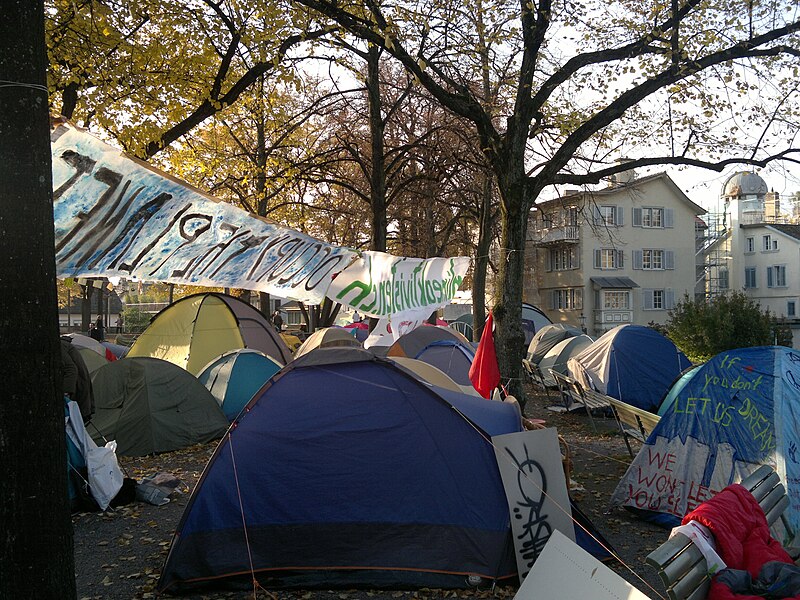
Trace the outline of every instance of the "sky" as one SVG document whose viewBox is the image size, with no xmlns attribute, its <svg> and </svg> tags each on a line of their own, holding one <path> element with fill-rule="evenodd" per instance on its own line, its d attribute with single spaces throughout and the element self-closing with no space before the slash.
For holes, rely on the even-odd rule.
<svg viewBox="0 0 800 600">
<path fill-rule="evenodd" d="M 705 208 L 711 208 L 719 197 L 724 183 L 732 174 L 741 171 L 750 171 L 754 168 L 744 165 L 740 165 L 726 169 L 723 173 L 697 168 L 666 168 L 654 169 L 649 172 L 666 171 L 685 194 L 694 202 Z M 764 180 L 770 190 L 778 192 L 783 199 L 796 192 L 800 192 L 800 167 L 795 166 L 790 170 L 777 163 L 762 169 L 755 169 Z"/>
</svg>

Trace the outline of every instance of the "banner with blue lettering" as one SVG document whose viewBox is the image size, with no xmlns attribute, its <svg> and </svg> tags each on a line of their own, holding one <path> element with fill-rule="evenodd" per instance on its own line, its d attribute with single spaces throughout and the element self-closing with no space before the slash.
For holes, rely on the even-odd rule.
<svg viewBox="0 0 800 600">
<path fill-rule="evenodd" d="M 796 531 L 800 524 L 800 456 L 797 452 L 800 436 L 800 354 L 789 348 L 777 346 L 737 349 L 721 353 L 677 383 L 680 389 L 669 395 L 660 411 L 661 420 L 631 464 L 612 495 L 612 504 L 669 514 L 679 518 L 728 485 L 739 481 L 762 464 L 772 465 L 784 481 L 792 501 L 787 515 Z"/>
</svg>

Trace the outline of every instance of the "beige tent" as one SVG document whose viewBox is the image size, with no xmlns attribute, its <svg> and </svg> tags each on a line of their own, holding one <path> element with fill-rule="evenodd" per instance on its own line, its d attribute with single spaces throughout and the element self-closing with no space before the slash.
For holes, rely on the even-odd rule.
<svg viewBox="0 0 800 600">
<path fill-rule="evenodd" d="M 294 357 L 295 359 L 305 354 L 318 347 L 339 347 L 343 346 L 354 347 L 362 347 L 361 343 L 356 339 L 354 335 L 347 330 L 337 327 L 326 327 L 318 330 L 308 337 L 296 351 Z"/>
<path fill-rule="evenodd" d="M 453 391 L 463 393 L 462 387 L 457 384 L 448 376 L 438 368 L 423 361 L 404 357 L 392 356 L 391 360 L 411 371 L 420 379 L 432 385 Z"/>
</svg>

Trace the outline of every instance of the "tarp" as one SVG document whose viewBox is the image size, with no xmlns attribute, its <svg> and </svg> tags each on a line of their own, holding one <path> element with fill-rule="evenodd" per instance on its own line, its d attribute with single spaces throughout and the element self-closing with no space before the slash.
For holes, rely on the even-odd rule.
<svg viewBox="0 0 800 600">
<path fill-rule="evenodd" d="M 283 340 L 265 316 L 252 306 L 235 297 L 218 293 L 201 293 L 181 298 L 158 313 L 132 346 L 127 357 L 152 357 L 169 361 L 196 375 L 211 361 L 225 352 L 242 348 L 256 349 L 284 364 L 292 359 L 291 353 Z"/>
<path fill-rule="evenodd" d="M 94 373 L 92 381 L 96 400 L 96 410 L 87 430 L 100 446 L 107 440 L 117 440 L 119 455 L 137 456 L 181 449 L 197 443 L 204 443 L 222 436 L 228 426 L 228 422 L 214 397 L 194 376 L 174 364 L 154 358 L 135 358 L 127 357 L 100 368 Z"/>
<path fill-rule="evenodd" d="M 762 464 L 773 465 L 786 488 L 790 503 L 786 514 L 795 532 L 800 527 L 800 358 L 798 351 L 779 346 L 737 349 L 721 353 L 694 371 L 665 409 L 660 421 L 618 485 L 612 497 L 612 503 L 672 515 L 679 518 L 728 485 L 739 481 Z"/>
<path fill-rule="evenodd" d="M 567 360 L 569 375 L 585 386 L 642 409 L 655 412 L 669 387 L 685 368 L 689 367 L 691 363 L 675 346 L 671 341 L 652 328 L 635 325 L 621 325 L 608 331 L 581 352 Z"/>
<path fill-rule="evenodd" d="M 281 587 L 465 587 L 468 574 L 494 579 L 516 575 L 507 504 L 489 436 L 521 430 L 517 407 L 432 388 L 394 363 L 357 348 L 320 348 L 291 363 L 257 395 L 214 453 L 184 512 L 158 585 L 158 591 L 182 591 L 211 582 L 218 587 L 230 579 L 251 582 L 251 565 L 262 585 Z"/>
<path fill-rule="evenodd" d="M 198 376 L 198 380 L 209 390 L 221 407 L 226 417 L 230 422 L 237 416 L 252 397 L 264 384 L 271 377 L 281 369 L 282 365 L 274 359 L 269 357 L 258 351 L 247 349 L 240 349 L 228 352 L 218 357 L 206 366 Z"/>
</svg>

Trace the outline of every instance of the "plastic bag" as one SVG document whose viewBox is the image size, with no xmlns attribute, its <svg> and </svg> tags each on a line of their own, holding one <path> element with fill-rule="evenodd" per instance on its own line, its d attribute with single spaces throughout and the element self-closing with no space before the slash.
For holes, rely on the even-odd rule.
<svg viewBox="0 0 800 600">
<path fill-rule="evenodd" d="M 86 459 L 90 492 L 102 510 L 106 509 L 122 487 L 124 476 L 118 464 L 116 454 L 116 441 L 110 441 L 104 446 L 87 448 Z"/>
</svg>

